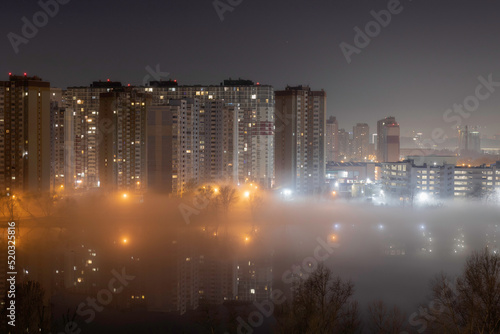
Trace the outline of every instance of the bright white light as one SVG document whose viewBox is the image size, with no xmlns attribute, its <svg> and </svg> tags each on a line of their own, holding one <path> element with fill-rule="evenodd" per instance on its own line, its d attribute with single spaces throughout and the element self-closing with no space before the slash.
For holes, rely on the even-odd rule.
<svg viewBox="0 0 500 334">
<path fill-rule="evenodd" d="M 379 230 L 383 230 L 384 229 L 384 225 L 380 224 L 379 223 L 378 228 Z"/>
<path fill-rule="evenodd" d="M 339 183 L 337 182 L 335 182 L 335 187 L 339 187 Z"/>
<path fill-rule="evenodd" d="M 292 193 L 292 191 L 288 189 L 284 189 L 283 194 L 287 196 L 291 195 Z"/>
<path fill-rule="evenodd" d="M 334 226 L 335 230 L 336 229 L 340 228 L 340 224 L 336 223 Z"/>
<path fill-rule="evenodd" d="M 423 225 L 420 225 L 420 229 L 424 230 L 425 229 L 425 225 L 421 224 Z"/>
<path fill-rule="evenodd" d="M 250 192 L 249 191 L 245 191 L 244 193 L 244 197 L 248 198 L 250 196 Z"/>
<path fill-rule="evenodd" d="M 421 192 L 423 193 L 419 193 L 418 196 L 417 195 L 419 201 L 428 201 L 429 199 L 429 195 L 427 193 Z"/>
</svg>

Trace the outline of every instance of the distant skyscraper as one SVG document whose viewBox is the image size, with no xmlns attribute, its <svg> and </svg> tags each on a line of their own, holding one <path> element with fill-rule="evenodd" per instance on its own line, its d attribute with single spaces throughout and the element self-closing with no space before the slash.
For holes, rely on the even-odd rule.
<svg viewBox="0 0 500 334">
<path fill-rule="evenodd" d="M 394 117 L 385 117 L 387 118 L 378 121 L 377 126 L 377 160 L 380 162 L 395 162 L 399 161 L 400 151 L 400 130 L 399 125 L 396 121 Z"/>
<path fill-rule="evenodd" d="M 151 102 L 152 98 L 149 94 L 140 93 L 128 87 L 100 94 L 100 103 L 97 124 L 103 125 L 98 128 L 98 136 L 99 146 L 98 157 L 99 181 L 101 187 L 110 190 L 143 190 L 147 188 L 146 154 L 146 111 Z"/>
<path fill-rule="evenodd" d="M 326 141 L 325 147 L 326 155 L 326 162 L 333 161 L 338 161 L 339 151 L 338 123 L 335 117 L 331 116 L 326 123 L 326 137 L 325 135 Z"/>
<path fill-rule="evenodd" d="M 345 131 L 345 129 L 341 129 L 338 131 L 339 149 L 339 160 L 343 161 L 347 161 L 351 160 L 351 148 L 350 141 L 351 143 L 349 132 Z"/>
<path fill-rule="evenodd" d="M 10 80 L 1 82 L 2 88 L 0 92 L 0 130 L 2 134 L 0 149 L 0 192 L 4 193 L 29 192 L 44 192 L 50 190 L 51 147 L 50 102 L 50 84 L 35 76 L 34 77 L 10 75 Z"/>
<path fill-rule="evenodd" d="M 353 127 L 353 149 L 352 160 L 357 161 L 365 161 L 368 159 L 369 151 L 369 128 L 368 124 L 364 123 L 357 123 L 357 125 Z"/>
<path fill-rule="evenodd" d="M 472 129 L 467 126 L 459 130 L 459 153 L 462 155 L 468 153 L 481 153 L 480 142 L 480 132 L 473 128 Z"/>
<path fill-rule="evenodd" d="M 237 112 L 237 128 L 236 133 L 232 132 L 237 142 L 232 143 L 237 146 L 235 162 L 232 167 L 237 169 L 239 183 L 251 182 L 260 184 L 264 187 L 268 188 L 272 187 L 274 172 L 274 149 L 273 145 L 274 139 L 274 91 L 272 86 L 256 84 L 248 80 L 225 80 L 221 85 L 213 86 L 200 85 L 192 86 L 178 86 L 176 81 L 151 82 L 149 87 L 143 89 L 153 94 L 153 105 L 157 106 L 164 105 L 168 99 L 198 98 L 201 106 L 213 100 L 224 100 L 225 107 L 232 108 Z"/>
<path fill-rule="evenodd" d="M 283 91 L 276 91 L 275 111 L 277 115 L 276 120 L 276 129 L 281 129 L 275 133 L 275 170 L 277 187 L 290 188 L 300 193 L 311 193 L 319 189 L 324 185 L 325 165 L 326 93 L 322 91 L 312 91 L 308 86 L 300 86 L 296 87 L 288 87 Z"/>
</svg>

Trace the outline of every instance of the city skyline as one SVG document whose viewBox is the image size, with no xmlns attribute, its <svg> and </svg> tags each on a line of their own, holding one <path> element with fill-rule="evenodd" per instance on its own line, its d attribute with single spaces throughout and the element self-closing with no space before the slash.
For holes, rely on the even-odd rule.
<svg viewBox="0 0 500 334">
<path fill-rule="evenodd" d="M 500 333 L 500 126 L 500 45 L 498 41 L 500 2 L 439 0 L 314 0 L 211 0 L 131 1 L 24 0 L 6 2 L 0 14 L 0 195 L 0 333 L 291 333 Z"/>
</svg>

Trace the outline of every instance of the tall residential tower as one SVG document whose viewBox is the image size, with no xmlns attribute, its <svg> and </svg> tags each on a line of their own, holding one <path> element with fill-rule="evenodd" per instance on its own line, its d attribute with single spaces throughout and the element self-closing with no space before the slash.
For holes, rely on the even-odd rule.
<svg viewBox="0 0 500 334">
<path fill-rule="evenodd" d="M 276 187 L 289 188 L 303 194 L 307 194 L 319 190 L 324 186 L 325 166 L 325 141 L 326 119 L 326 93 L 322 91 L 313 91 L 307 86 L 300 86 L 296 87 L 288 87 L 283 91 L 276 91 L 275 113 L 283 117 L 276 117 L 275 152 L 275 165 Z"/>
<path fill-rule="evenodd" d="M 0 139 L 0 192 L 4 193 L 29 192 L 44 192 L 50 190 L 51 147 L 50 104 L 50 84 L 35 76 L 29 78 L 26 74 L 22 76 L 10 75 L 9 81 L 1 81 L 0 98 L 0 131 L 3 135 Z"/>
</svg>

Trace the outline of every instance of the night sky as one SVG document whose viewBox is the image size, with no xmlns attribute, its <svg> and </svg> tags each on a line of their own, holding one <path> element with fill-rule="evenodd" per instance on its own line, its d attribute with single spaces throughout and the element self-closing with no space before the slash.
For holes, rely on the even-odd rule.
<svg viewBox="0 0 500 334">
<path fill-rule="evenodd" d="M 217 84 L 226 78 L 245 78 L 282 89 L 287 85 L 309 84 L 313 89 L 324 89 L 328 95 L 328 114 L 337 116 L 341 127 L 351 130 L 355 122 L 367 122 L 374 133 L 377 120 L 390 115 L 395 116 L 401 125 L 402 136 L 411 130 L 430 131 L 439 126 L 452 135 L 452 124 L 443 121 L 443 113 L 455 103 L 462 103 L 467 96 L 474 95 L 479 76 L 488 77 L 491 73 L 494 81 L 500 82 L 500 3 L 489 0 L 459 1 L 401 0 L 401 10 L 360 53 L 352 55 L 352 62 L 348 64 L 339 46 L 342 41 L 354 45 L 355 25 L 363 30 L 367 23 L 374 20 L 370 12 L 387 9 L 388 1 L 322 0 L 244 0 L 231 11 L 225 12 L 222 22 L 211 0 L 135 1 L 72 0 L 60 6 L 58 13 L 25 44 L 20 44 L 16 55 L 7 35 L 11 32 L 22 36 L 23 16 L 32 22 L 34 14 L 41 10 L 37 1 L 18 0 L 2 2 L 0 26 L 2 55 L 0 63 L 0 73 L 4 73 L 2 80 L 6 80 L 9 72 L 40 76 L 56 87 L 87 85 L 95 80 L 109 79 L 139 85 L 148 74 L 147 67 L 155 68 L 158 63 L 161 71 L 168 73 L 181 84 Z M 461 123 L 482 126 L 484 134 L 500 133 L 500 87 Z"/>
</svg>

